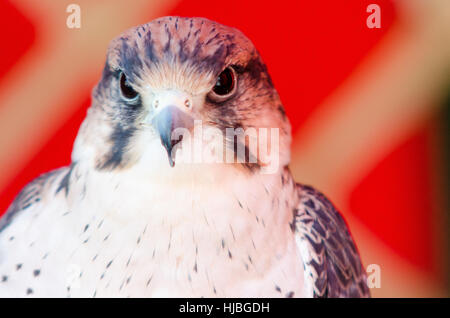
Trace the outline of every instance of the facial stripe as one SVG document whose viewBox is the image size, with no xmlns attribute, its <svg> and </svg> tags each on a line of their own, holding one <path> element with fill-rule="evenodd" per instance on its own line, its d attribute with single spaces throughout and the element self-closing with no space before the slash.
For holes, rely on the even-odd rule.
<svg viewBox="0 0 450 318">
<path fill-rule="evenodd" d="M 111 150 L 106 156 L 103 161 L 96 167 L 100 170 L 111 170 L 126 165 L 126 153 L 128 146 L 129 148 L 130 141 L 137 129 L 133 127 L 125 128 L 120 124 L 117 124 L 114 129 L 110 137 L 110 141 L 112 145 Z"/>
</svg>

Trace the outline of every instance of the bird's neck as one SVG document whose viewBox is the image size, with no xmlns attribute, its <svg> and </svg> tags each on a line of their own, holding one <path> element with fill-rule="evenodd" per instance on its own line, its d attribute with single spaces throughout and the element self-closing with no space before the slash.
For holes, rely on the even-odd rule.
<svg viewBox="0 0 450 318">
<path fill-rule="evenodd" d="M 210 230 L 229 235 L 231 231 L 233 236 L 247 236 L 260 228 L 286 226 L 289 222 L 297 202 L 292 202 L 295 185 L 288 169 L 283 169 L 274 174 L 251 173 L 231 166 L 198 165 L 191 167 L 176 166 L 156 173 L 139 169 L 131 169 L 119 171 L 102 171 L 76 172 L 84 177 L 74 181 L 77 185 L 71 189 L 69 200 L 76 202 L 80 196 L 86 196 L 82 202 L 95 202 L 97 217 L 104 214 L 123 226 L 137 222 L 161 223 L 171 230 L 179 229 L 181 233 L 204 227 L 200 232 L 206 233 Z"/>
</svg>

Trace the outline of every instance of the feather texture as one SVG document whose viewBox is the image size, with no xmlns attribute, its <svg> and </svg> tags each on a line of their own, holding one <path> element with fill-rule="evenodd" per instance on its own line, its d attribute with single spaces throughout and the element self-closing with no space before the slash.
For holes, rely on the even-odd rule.
<svg viewBox="0 0 450 318">
<path fill-rule="evenodd" d="M 294 212 L 293 228 L 295 232 L 297 244 L 300 249 L 305 267 L 306 279 L 311 285 L 313 297 L 370 297 L 366 275 L 361 263 L 360 256 L 346 224 L 339 212 L 323 194 L 309 186 L 297 184 L 299 201 L 298 207 Z"/>
</svg>

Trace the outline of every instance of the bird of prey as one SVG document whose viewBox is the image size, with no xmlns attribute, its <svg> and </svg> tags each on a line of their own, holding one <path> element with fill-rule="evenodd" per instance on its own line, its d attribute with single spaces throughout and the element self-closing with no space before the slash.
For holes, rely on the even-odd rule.
<svg viewBox="0 0 450 318">
<path fill-rule="evenodd" d="M 369 297 L 366 277 L 356 246 L 341 215 L 325 196 L 311 187 L 296 183 L 289 170 L 291 133 L 289 121 L 263 61 L 252 43 L 240 31 L 203 18 L 163 17 L 124 32 L 110 43 L 102 76 L 92 93 L 92 103 L 75 141 L 70 165 L 44 174 L 27 185 L 19 194 L 0 221 L 0 295 L 8 297 L 317 297 Z M 202 146 L 232 155 L 232 162 L 182 161 L 178 154 L 189 148 L 189 141 L 200 140 Z M 276 169 L 267 171 L 268 161 L 262 159 L 261 146 L 249 147 L 253 139 L 263 140 L 260 128 L 278 129 L 278 139 L 269 140 L 268 150 L 277 151 Z M 208 128 L 224 133 L 225 138 L 201 138 L 194 134 L 198 122 L 205 133 Z M 225 135 L 228 129 L 253 130 L 257 135 Z M 194 133 L 192 138 L 173 138 L 178 128 Z"/>
</svg>

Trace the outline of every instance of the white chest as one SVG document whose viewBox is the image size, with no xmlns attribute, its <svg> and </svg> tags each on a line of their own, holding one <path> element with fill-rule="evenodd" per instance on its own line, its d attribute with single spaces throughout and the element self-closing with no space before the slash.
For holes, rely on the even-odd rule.
<svg viewBox="0 0 450 318">
<path fill-rule="evenodd" d="M 239 176 L 224 176 L 222 184 L 212 180 L 196 180 L 189 177 L 190 186 L 179 179 L 175 182 L 149 182 L 145 188 L 142 184 L 123 180 L 114 187 L 117 194 L 110 194 L 110 207 L 99 206 L 89 226 L 80 239 L 89 240 L 71 259 L 90 267 L 89 274 L 83 274 L 79 284 L 90 288 L 80 289 L 80 295 L 88 291 L 99 296 L 151 296 L 160 297 L 197 296 L 284 296 L 293 291 L 297 297 L 302 295 L 303 269 L 289 226 L 290 209 L 286 207 L 285 198 L 269 194 L 279 187 L 274 178 L 256 179 L 251 182 L 228 181 Z M 86 198 L 84 205 L 93 206 L 92 198 Z M 80 211 L 85 209 L 82 202 L 79 207 Z"/>
<path fill-rule="evenodd" d="M 142 182 L 142 176 L 131 174 L 116 180 L 114 175 L 93 176 L 74 185 L 69 196 L 67 213 L 50 208 L 35 226 L 49 228 L 48 233 L 36 230 L 40 254 L 49 252 L 44 264 L 52 264 L 41 271 L 51 273 L 47 278 L 41 277 L 42 284 L 51 295 L 78 297 L 104 296 L 159 297 L 253 297 L 262 296 L 284 297 L 292 292 L 296 296 L 304 296 L 303 283 L 303 267 L 289 225 L 291 214 L 287 194 L 279 190 L 278 177 L 242 181 L 238 176 L 224 176 L 222 184 L 212 180 L 197 180 L 185 178 L 193 183 L 189 185 L 179 179 L 174 182 Z M 34 286 L 36 291 L 45 289 Z M 46 223 L 52 222 L 51 229 Z"/>
</svg>

